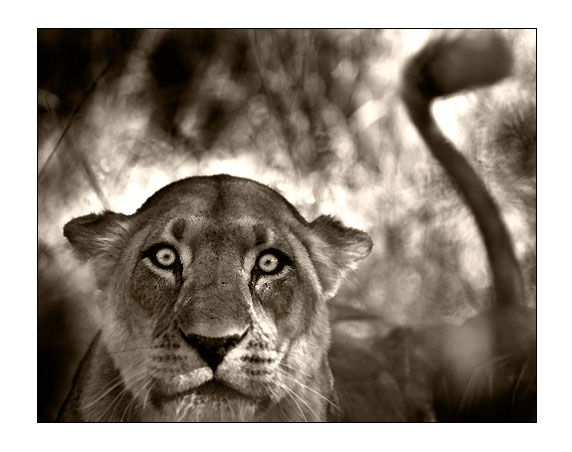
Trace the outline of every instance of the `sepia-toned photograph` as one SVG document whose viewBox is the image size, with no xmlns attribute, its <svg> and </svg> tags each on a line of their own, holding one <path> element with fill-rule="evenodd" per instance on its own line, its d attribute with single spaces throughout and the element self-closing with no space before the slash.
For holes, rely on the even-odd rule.
<svg viewBox="0 0 572 452">
<path fill-rule="evenodd" d="M 41 29 L 37 29 L 38 239 L 37 264 L 37 422 L 51 422 L 346 422 L 537 422 L 537 330 L 536 29 Z"/>
</svg>

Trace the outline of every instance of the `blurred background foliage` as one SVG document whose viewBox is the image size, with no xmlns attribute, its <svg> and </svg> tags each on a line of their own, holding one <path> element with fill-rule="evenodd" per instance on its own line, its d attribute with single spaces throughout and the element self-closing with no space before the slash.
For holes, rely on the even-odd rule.
<svg viewBox="0 0 572 452">
<path fill-rule="evenodd" d="M 73 217 L 105 209 L 132 213 L 155 191 L 171 181 L 194 175 L 226 173 L 255 179 L 277 189 L 310 220 L 321 214 L 334 214 L 351 226 L 367 230 L 375 241 L 373 252 L 347 280 L 332 303 L 359 306 L 393 324 L 416 326 L 438 322 L 459 323 L 487 306 L 490 281 L 483 245 L 469 212 L 412 127 L 399 98 L 400 72 L 405 61 L 431 37 L 454 30 L 75 30 L 38 30 L 39 315 L 38 320 L 39 374 L 38 400 L 39 420 L 52 420 L 69 386 L 74 369 L 95 332 L 92 296 L 94 289 L 87 269 L 75 262 L 62 234 L 63 225 Z M 536 34 L 534 30 L 502 31 L 514 52 L 514 75 L 498 85 L 436 102 L 433 110 L 442 128 L 477 168 L 497 201 L 510 230 L 525 277 L 528 304 L 535 307 L 536 241 Z"/>
</svg>

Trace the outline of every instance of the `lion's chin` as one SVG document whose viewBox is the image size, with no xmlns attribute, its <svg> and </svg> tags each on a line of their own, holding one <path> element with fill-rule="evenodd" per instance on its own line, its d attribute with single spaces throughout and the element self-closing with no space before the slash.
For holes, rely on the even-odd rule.
<svg viewBox="0 0 572 452">
<path fill-rule="evenodd" d="M 192 422 L 212 422 L 221 421 L 225 422 L 255 421 L 265 404 L 260 400 L 247 396 L 225 384 L 215 380 L 211 380 L 195 388 L 173 393 L 154 393 L 151 400 L 161 420 Z"/>
</svg>

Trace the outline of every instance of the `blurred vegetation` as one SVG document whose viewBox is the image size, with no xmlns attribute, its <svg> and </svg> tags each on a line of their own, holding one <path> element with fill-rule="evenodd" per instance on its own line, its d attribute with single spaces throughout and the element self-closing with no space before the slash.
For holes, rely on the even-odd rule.
<svg viewBox="0 0 572 452">
<path fill-rule="evenodd" d="M 130 214 L 160 186 L 190 175 L 226 173 L 252 178 L 276 188 L 310 220 L 323 212 L 339 216 L 346 224 L 367 230 L 374 238 L 374 250 L 338 293 L 335 303 L 358 305 L 394 324 L 417 325 L 442 321 L 458 323 L 488 305 L 489 276 L 484 250 L 470 214 L 411 126 L 398 96 L 400 69 L 408 57 L 433 35 L 455 31 L 413 30 L 39 30 L 38 39 L 39 303 L 39 420 L 52 420 L 77 363 L 94 331 L 90 301 L 92 288 L 86 270 L 76 265 L 63 238 L 62 227 L 70 218 L 106 208 Z M 503 211 L 525 274 L 528 305 L 535 306 L 536 218 L 536 47 L 534 31 L 514 30 L 503 32 L 515 52 L 515 75 L 498 85 L 439 102 L 434 112 L 446 133 L 476 165 Z"/>
</svg>

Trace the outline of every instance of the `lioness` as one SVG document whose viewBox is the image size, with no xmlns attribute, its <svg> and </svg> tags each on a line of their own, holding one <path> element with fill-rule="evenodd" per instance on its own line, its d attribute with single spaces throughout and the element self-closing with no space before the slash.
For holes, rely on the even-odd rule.
<svg viewBox="0 0 572 452">
<path fill-rule="evenodd" d="M 346 227 L 330 216 L 321 216 L 309 224 L 283 197 L 268 187 L 246 179 L 221 175 L 208 177 L 194 177 L 173 183 L 153 195 L 135 214 L 128 216 L 109 212 L 77 218 L 66 225 L 64 232 L 81 259 L 92 259 L 101 293 L 99 302 L 105 319 L 101 330 L 84 359 L 60 418 L 64 420 L 194 420 L 198 421 L 231 420 L 325 420 L 328 415 L 333 383 L 326 356 L 331 338 L 326 300 L 334 295 L 345 272 L 369 253 L 373 243 L 366 233 Z"/>
<path fill-rule="evenodd" d="M 75 218 L 63 230 L 80 259 L 93 262 L 103 317 L 102 327 L 78 369 L 72 389 L 60 413 L 60 420 L 105 421 L 321 421 L 341 418 L 333 376 L 354 383 L 357 368 L 371 387 L 384 384 L 368 359 L 351 350 L 342 356 L 328 355 L 331 335 L 326 301 L 335 294 L 345 273 L 372 250 L 372 241 L 365 232 L 346 227 L 333 217 L 321 216 L 309 223 L 276 191 L 253 181 L 224 175 L 186 178 L 159 190 L 131 216 L 108 212 Z M 434 98 L 492 83 L 508 75 L 511 60 L 503 41 L 496 34 L 483 32 L 449 40 L 445 38 L 429 43 L 405 68 L 402 96 L 407 110 L 425 143 L 458 187 L 475 217 L 488 252 L 494 289 L 493 310 L 470 320 L 460 329 L 434 329 L 413 337 L 415 342 L 424 346 L 422 362 L 434 364 L 425 387 L 433 386 L 435 412 L 421 413 L 414 407 L 411 419 L 457 419 L 464 411 L 472 419 L 492 419 L 505 407 L 508 419 L 514 418 L 521 399 L 526 419 L 530 417 L 535 379 L 525 377 L 534 365 L 534 313 L 522 308 L 522 278 L 508 233 L 494 202 L 478 175 L 442 134 L 431 115 L 429 106 Z M 357 408 L 346 411 L 361 420 L 379 420 L 378 414 L 366 406 L 383 403 L 358 389 L 342 395 L 342 403 L 354 402 Z M 483 376 L 481 369 L 502 365 L 493 386 L 493 371 Z M 387 341 L 375 341 L 371 353 L 381 352 Z M 343 369 L 343 361 L 354 363 L 352 369 Z M 332 376 L 330 361 L 337 362 Z M 366 414 L 355 414 L 365 406 Z M 407 374 L 411 366 L 407 355 Z"/>
</svg>

